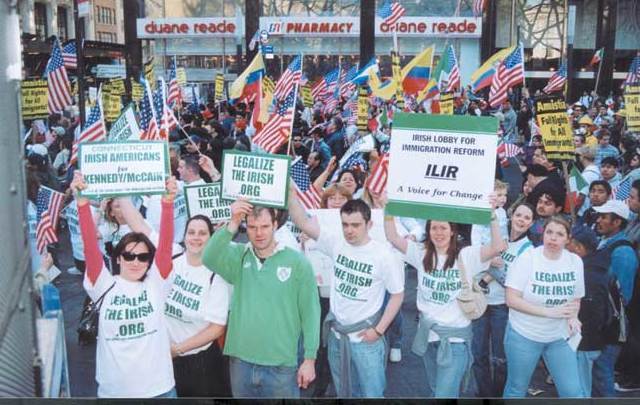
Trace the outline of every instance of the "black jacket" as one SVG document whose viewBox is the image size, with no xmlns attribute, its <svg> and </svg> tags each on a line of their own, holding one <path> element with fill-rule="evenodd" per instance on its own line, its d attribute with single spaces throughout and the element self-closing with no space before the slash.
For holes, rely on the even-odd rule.
<svg viewBox="0 0 640 405">
<path fill-rule="evenodd" d="M 608 296 L 609 292 L 608 288 L 609 282 L 608 269 L 610 262 L 609 252 L 606 250 L 599 250 L 583 258 L 584 267 L 585 295 L 581 301 L 579 315 L 579 319 L 582 323 L 582 340 L 578 348 L 581 351 L 591 351 L 604 349 L 605 344 L 604 333 L 603 333 L 608 316 L 609 299 Z"/>
</svg>

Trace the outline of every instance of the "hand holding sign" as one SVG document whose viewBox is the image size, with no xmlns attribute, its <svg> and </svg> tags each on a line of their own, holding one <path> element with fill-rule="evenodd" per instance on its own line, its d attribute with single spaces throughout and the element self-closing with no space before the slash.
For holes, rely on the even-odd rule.
<svg viewBox="0 0 640 405">
<path fill-rule="evenodd" d="M 166 192 L 163 197 L 164 201 L 172 203 L 175 198 L 176 195 L 178 190 L 176 178 L 173 175 L 166 180 Z"/>
<path fill-rule="evenodd" d="M 76 170 L 74 173 L 73 179 L 70 185 L 70 188 L 74 196 L 79 207 L 89 203 L 88 199 L 80 195 L 81 191 L 87 188 L 87 186 L 84 181 L 84 177 L 80 171 Z"/>
<path fill-rule="evenodd" d="M 236 233 L 241 223 L 246 217 L 246 215 L 250 214 L 253 208 L 253 206 L 245 199 L 239 199 L 230 205 L 232 216 L 228 225 L 228 230 L 233 233 Z"/>
</svg>

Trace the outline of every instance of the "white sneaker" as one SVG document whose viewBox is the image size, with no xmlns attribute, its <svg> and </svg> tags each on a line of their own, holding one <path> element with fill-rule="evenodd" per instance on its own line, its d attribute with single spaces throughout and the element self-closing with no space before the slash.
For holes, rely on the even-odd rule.
<svg viewBox="0 0 640 405">
<path fill-rule="evenodd" d="M 67 273 L 71 275 L 83 275 L 83 273 L 81 271 L 74 267 L 70 267 L 72 268 L 67 269 Z"/>
<path fill-rule="evenodd" d="M 400 362 L 402 358 L 401 349 L 399 348 L 391 348 L 389 358 L 390 362 L 396 363 Z"/>
</svg>

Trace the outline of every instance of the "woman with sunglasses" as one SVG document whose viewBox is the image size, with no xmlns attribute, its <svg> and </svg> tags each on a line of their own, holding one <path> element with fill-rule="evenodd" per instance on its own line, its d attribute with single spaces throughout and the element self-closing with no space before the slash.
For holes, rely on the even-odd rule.
<svg viewBox="0 0 640 405">
<path fill-rule="evenodd" d="M 164 313 L 170 339 L 177 395 L 181 397 L 229 397 L 231 393 L 227 363 L 216 340 L 225 333 L 232 287 L 218 275 L 215 275 L 202 264 L 202 256 L 203 250 L 214 231 L 214 227 L 208 218 L 202 215 L 196 215 L 188 220 L 184 234 L 184 250 L 178 245 L 174 245 L 173 251 L 172 270 L 169 277 L 171 286 L 164 305 Z M 129 199 L 120 197 L 119 201 L 124 219 L 133 231 L 147 235 L 154 244 L 158 237 Z"/>
<path fill-rule="evenodd" d="M 76 171 L 70 187 L 76 198 L 80 227 L 85 250 L 86 268 L 83 286 L 94 303 L 102 298 L 99 319 L 99 329 L 96 353 L 96 380 L 98 384 L 98 397 L 176 397 L 169 337 L 162 311 L 170 285 L 168 278 L 171 268 L 173 229 L 173 200 L 177 190 L 175 178 L 167 180 L 167 192 L 162 200 L 162 216 L 157 250 L 146 235 L 134 232 L 127 233 L 114 247 L 113 255 L 120 268 L 120 274 L 114 277 L 105 267 L 98 245 L 95 226 L 89 206 L 89 200 L 78 193 L 86 188 L 82 174 Z"/>
</svg>

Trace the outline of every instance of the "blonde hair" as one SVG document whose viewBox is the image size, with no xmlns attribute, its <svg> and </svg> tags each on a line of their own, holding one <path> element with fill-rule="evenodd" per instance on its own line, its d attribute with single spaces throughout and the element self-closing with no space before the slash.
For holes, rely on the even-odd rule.
<svg viewBox="0 0 640 405">
<path fill-rule="evenodd" d="M 501 181 L 496 179 L 494 183 L 494 191 L 503 190 L 504 190 L 508 191 L 509 187 L 509 183 Z"/>
<path fill-rule="evenodd" d="M 325 189 L 322 195 L 321 202 L 321 208 L 327 208 L 328 199 L 336 194 L 340 194 L 346 198 L 347 200 L 351 200 L 353 197 L 352 193 L 344 186 L 338 183 L 334 183 Z"/>
</svg>

